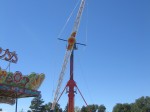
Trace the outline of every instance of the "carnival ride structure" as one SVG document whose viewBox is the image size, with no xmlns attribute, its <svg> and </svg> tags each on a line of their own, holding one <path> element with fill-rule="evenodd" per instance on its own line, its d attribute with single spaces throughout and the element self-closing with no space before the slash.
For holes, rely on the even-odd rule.
<svg viewBox="0 0 150 112">
<path fill-rule="evenodd" d="M 0 103 L 4 103 L 12 105 L 16 103 L 16 112 L 17 112 L 17 99 L 20 98 L 32 97 L 36 97 L 40 95 L 40 91 L 37 91 L 40 86 L 42 83 L 45 77 L 45 76 L 42 72 L 41 74 L 33 73 L 29 74 L 31 75 L 22 75 L 22 73 L 18 71 L 17 71 L 14 73 L 13 73 L 9 71 L 7 73 L 7 71 L 0 68 Z M 0 50 L 0 59 L 4 60 L 9 62 L 9 66 L 7 67 L 10 67 L 10 63 L 17 63 L 18 59 L 16 52 L 10 52 L 9 49 L 3 50 L 1 47 Z"/>
<path fill-rule="evenodd" d="M 72 32 L 69 38 L 67 39 L 69 40 L 63 40 L 65 39 L 58 38 L 59 40 L 68 41 L 68 44 L 64 58 L 64 59 L 61 71 L 59 75 L 59 77 L 56 90 L 54 95 L 54 99 L 52 104 L 51 111 L 54 111 L 55 110 L 55 106 L 58 102 L 64 91 L 67 90 L 68 96 L 68 112 L 74 112 L 74 101 L 75 91 L 76 93 L 75 88 L 77 88 L 77 90 L 78 90 L 86 105 L 87 105 L 87 104 L 77 85 L 75 81 L 74 80 L 73 66 L 74 64 L 74 50 L 76 50 L 76 44 L 83 45 L 85 46 L 85 44 L 79 43 L 76 42 L 76 37 L 80 23 L 81 18 L 85 4 L 85 0 L 81 0 L 80 6 L 75 20 Z M 62 83 L 64 77 L 67 64 L 69 60 L 70 58 L 70 79 L 67 83 L 65 87 L 62 92 L 61 94 L 60 91 Z"/>
</svg>

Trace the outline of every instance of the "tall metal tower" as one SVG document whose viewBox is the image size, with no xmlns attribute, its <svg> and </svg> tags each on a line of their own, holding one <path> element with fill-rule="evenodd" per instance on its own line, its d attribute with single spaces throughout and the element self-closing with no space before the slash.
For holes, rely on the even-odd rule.
<svg viewBox="0 0 150 112">
<path fill-rule="evenodd" d="M 67 89 L 68 95 L 68 112 L 74 112 L 74 100 L 75 92 L 75 88 L 77 88 L 77 89 L 81 95 L 83 99 L 86 104 L 87 106 L 87 104 L 83 97 L 74 80 L 73 74 L 74 76 L 73 70 L 74 66 L 73 68 L 74 62 L 74 51 L 76 48 L 76 44 L 84 45 L 85 44 L 76 43 L 76 36 L 80 23 L 80 21 L 84 7 L 85 3 L 85 0 L 81 0 L 80 6 L 75 20 L 72 32 L 69 38 L 68 39 L 68 40 L 61 39 L 59 40 L 68 41 L 68 44 L 66 52 L 63 63 L 61 71 L 59 77 L 56 90 L 55 93 L 54 99 L 53 101 L 51 110 L 53 111 L 55 107 L 56 104 L 65 90 L 66 89 Z M 62 83 L 66 68 L 67 64 L 69 59 L 70 59 L 70 79 L 67 84 L 60 96 L 60 90 Z"/>
</svg>

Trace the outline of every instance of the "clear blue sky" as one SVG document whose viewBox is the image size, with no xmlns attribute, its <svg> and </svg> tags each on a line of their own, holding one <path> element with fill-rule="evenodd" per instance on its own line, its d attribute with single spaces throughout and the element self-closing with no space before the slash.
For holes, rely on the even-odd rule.
<svg viewBox="0 0 150 112">
<path fill-rule="evenodd" d="M 88 104 L 103 104 L 107 107 L 107 111 L 111 112 L 113 107 L 117 103 L 131 103 L 141 96 L 150 96 L 150 16 L 150 0 L 88 0 L 83 15 L 77 37 L 78 42 L 86 43 L 87 47 L 78 46 L 79 50 L 75 52 L 75 79 Z M 16 51 L 19 58 L 18 64 L 11 64 L 11 71 L 14 72 L 19 70 L 25 75 L 32 73 L 30 72 L 44 73 L 46 74 L 46 78 L 40 88 L 41 93 L 45 103 L 52 102 L 53 96 L 53 91 L 56 86 L 59 73 L 60 72 L 67 43 L 56 40 L 59 34 L 66 21 L 78 0 L 0 0 L 0 46 L 4 49 L 8 48 L 12 51 Z M 76 11 L 61 36 L 61 38 L 67 39 L 71 32 Z M 18 109 L 28 110 L 32 98 L 27 98 L 25 99 L 19 99 Z M 11 112 L 15 110 L 15 106 L 5 105 L 0 104 L 0 107 L 6 111 Z M 82 107 L 84 103 L 78 93 L 75 99 L 75 105 Z M 59 102 L 63 109 L 67 102 L 67 94 L 64 94 Z M 67 68 L 62 87 L 63 88 L 69 78 L 69 67 Z M 0 64 L 2 68 L 6 68 L 7 63 L 1 60 Z"/>
</svg>

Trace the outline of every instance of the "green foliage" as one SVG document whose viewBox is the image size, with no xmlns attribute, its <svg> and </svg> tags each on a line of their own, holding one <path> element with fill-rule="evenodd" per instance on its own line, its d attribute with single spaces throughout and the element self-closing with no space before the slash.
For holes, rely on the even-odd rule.
<svg viewBox="0 0 150 112">
<path fill-rule="evenodd" d="M 31 111 L 29 110 L 27 111 L 29 112 L 33 111 L 31 112 L 50 112 L 50 111 L 52 104 L 51 102 L 47 103 L 48 104 L 43 104 L 44 102 L 42 98 L 41 99 L 41 95 L 39 96 L 34 98 L 31 102 L 31 104 L 29 108 L 31 109 Z M 55 111 L 56 112 L 62 112 L 62 110 L 59 104 L 56 104 Z"/>
<path fill-rule="evenodd" d="M 51 112 L 50 111 L 52 104 L 50 101 L 49 103 L 45 104 L 45 110 L 47 110 L 47 112 Z"/>
<path fill-rule="evenodd" d="M 136 101 L 135 99 L 135 102 L 130 104 L 126 103 L 122 104 L 121 103 L 117 103 L 114 107 L 112 112 L 150 112 L 150 97 L 146 96 L 147 97 L 142 97 L 137 99 Z M 48 104 L 43 104 L 44 102 L 40 95 L 39 97 L 34 98 L 31 102 L 31 107 L 30 105 L 31 111 L 29 109 L 28 112 L 50 112 L 50 111 L 52 104 L 51 102 L 47 103 Z M 82 106 L 81 110 L 79 107 L 75 107 L 74 110 L 76 112 L 106 112 L 106 107 L 104 105 L 100 105 L 100 106 L 96 104 L 92 104 L 94 105 Z M 62 112 L 62 108 L 61 108 L 59 104 L 56 104 L 55 110 L 53 111 L 58 112 Z M 67 104 L 64 111 L 63 112 L 68 112 L 68 104 Z"/>
<path fill-rule="evenodd" d="M 88 111 L 87 107 L 83 106 L 82 105 L 81 112 L 88 112 Z"/>
<path fill-rule="evenodd" d="M 136 100 L 134 103 L 128 104 L 127 103 L 123 104 L 119 103 L 114 106 L 113 111 L 114 112 L 150 112 L 150 97 L 146 96 L 148 97 L 142 97 Z"/>
<path fill-rule="evenodd" d="M 27 112 L 31 112 L 29 109 Z"/>
<path fill-rule="evenodd" d="M 59 104 L 56 104 L 55 108 L 55 112 L 62 112 L 62 109 Z"/>
<path fill-rule="evenodd" d="M 85 107 L 86 106 L 82 106 L 81 111 L 82 112 L 90 112 L 88 111 L 92 112 L 96 112 L 98 109 L 98 112 L 105 112 L 106 111 L 106 107 L 103 105 L 98 106 L 97 104 L 92 104 L 94 105 L 89 105 Z"/>
<path fill-rule="evenodd" d="M 98 112 L 105 112 L 106 111 L 106 107 L 104 105 L 100 105 L 98 108 Z"/>
<path fill-rule="evenodd" d="M 41 95 L 39 95 L 39 96 L 34 98 L 31 102 L 30 108 L 32 111 L 33 112 L 41 112 L 42 109 L 43 111 L 43 104 L 44 102 L 42 98 L 41 100 Z"/>
<path fill-rule="evenodd" d="M 135 112 L 133 111 L 140 112 L 150 112 L 150 97 L 146 96 L 147 97 L 142 97 L 136 100 L 134 104 L 132 104 L 132 110 L 130 111 Z"/>
<path fill-rule="evenodd" d="M 125 104 L 121 104 L 120 103 L 116 104 L 117 105 L 113 108 L 113 112 L 131 112 L 131 105 L 126 103 Z"/>
</svg>

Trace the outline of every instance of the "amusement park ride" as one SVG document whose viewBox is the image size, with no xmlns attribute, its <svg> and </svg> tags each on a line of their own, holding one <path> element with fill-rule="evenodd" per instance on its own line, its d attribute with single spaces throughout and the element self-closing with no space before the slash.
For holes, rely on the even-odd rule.
<svg viewBox="0 0 150 112">
<path fill-rule="evenodd" d="M 16 111 L 14 112 L 17 112 L 17 99 L 20 98 L 32 97 L 36 97 L 40 95 L 40 91 L 37 91 L 37 90 L 42 83 L 45 77 L 45 75 L 43 74 L 39 74 L 33 73 L 29 74 L 31 75 L 23 76 L 21 72 L 17 71 L 15 73 L 9 72 L 11 71 L 7 72 L 6 70 L 1 69 L 1 66 L 0 69 L 0 103 L 4 103 L 13 105 L 14 104 L 16 103 Z M 0 59 L 4 60 L 9 62 L 9 66 L 10 68 L 10 63 L 17 63 L 18 59 L 17 55 L 15 51 L 14 52 L 10 52 L 9 49 L 3 50 L 5 49 L 0 48 Z"/>
<path fill-rule="evenodd" d="M 56 90 L 55 93 L 54 98 L 51 109 L 52 112 L 55 110 L 55 106 L 61 97 L 64 91 L 67 90 L 68 96 L 68 112 L 74 112 L 74 97 L 76 92 L 76 88 L 78 90 L 86 105 L 88 105 L 87 104 L 76 83 L 74 80 L 74 70 L 73 72 L 74 66 L 74 50 L 78 49 L 76 47 L 77 44 L 86 46 L 85 44 L 77 43 L 76 41 L 76 37 L 80 23 L 81 18 L 85 4 L 85 0 L 81 0 L 80 6 L 74 23 L 73 29 L 69 38 L 66 40 L 58 38 L 59 40 L 68 41 L 68 44 L 67 49 L 65 54 L 63 63 L 61 71 L 59 75 L 59 77 Z M 0 67 L 0 103 L 4 103 L 13 104 L 16 102 L 16 112 L 17 112 L 17 98 L 31 97 L 35 97 L 39 95 L 41 91 L 37 91 L 37 90 L 43 81 L 45 77 L 45 75 L 43 74 L 39 74 L 33 73 L 27 76 L 23 76 L 21 72 L 17 71 L 15 73 L 7 72 L 6 70 L 2 70 Z M 18 59 L 16 52 L 10 52 L 9 49 L 3 50 L 1 47 L 0 50 L 0 59 L 7 61 L 10 63 L 17 63 Z M 69 60 L 70 58 L 70 79 L 67 83 L 64 89 L 60 95 L 60 91 L 66 68 L 66 67 Z"/>
<path fill-rule="evenodd" d="M 64 59 L 63 64 L 59 77 L 57 87 L 55 93 L 54 98 L 51 109 L 52 112 L 55 110 L 55 106 L 56 104 L 59 100 L 65 90 L 67 90 L 68 96 L 68 112 L 74 112 L 74 101 L 75 91 L 76 93 L 75 88 L 77 88 L 77 90 L 78 90 L 86 105 L 87 105 L 87 104 L 77 85 L 75 81 L 74 80 L 73 74 L 74 76 L 73 70 L 74 66 L 73 68 L 74 62 L 74 50 L 78 49 L 76 48 L 76 44 L 83 45 L 85 46 L 85 44 L 77 43 L 76 40 L 76 34 L 77 34 L 80 23 L 80 21 L 83 11 L 85 3 L 85 0 L 81 0 L 80 6 L 77 14 L 73 28 L 71 35 L 68 39 L 69 40 L 66 40 L 58 38 L 59 40 L 68 41 L 68 44 L 66 52 Z M 60 95 L 60 91 L 62 83 L 66 68 L 67 64 L 69 60 L 70 57 L 70 80 L 69 80 L 61 94 Z"/>
</svg>

